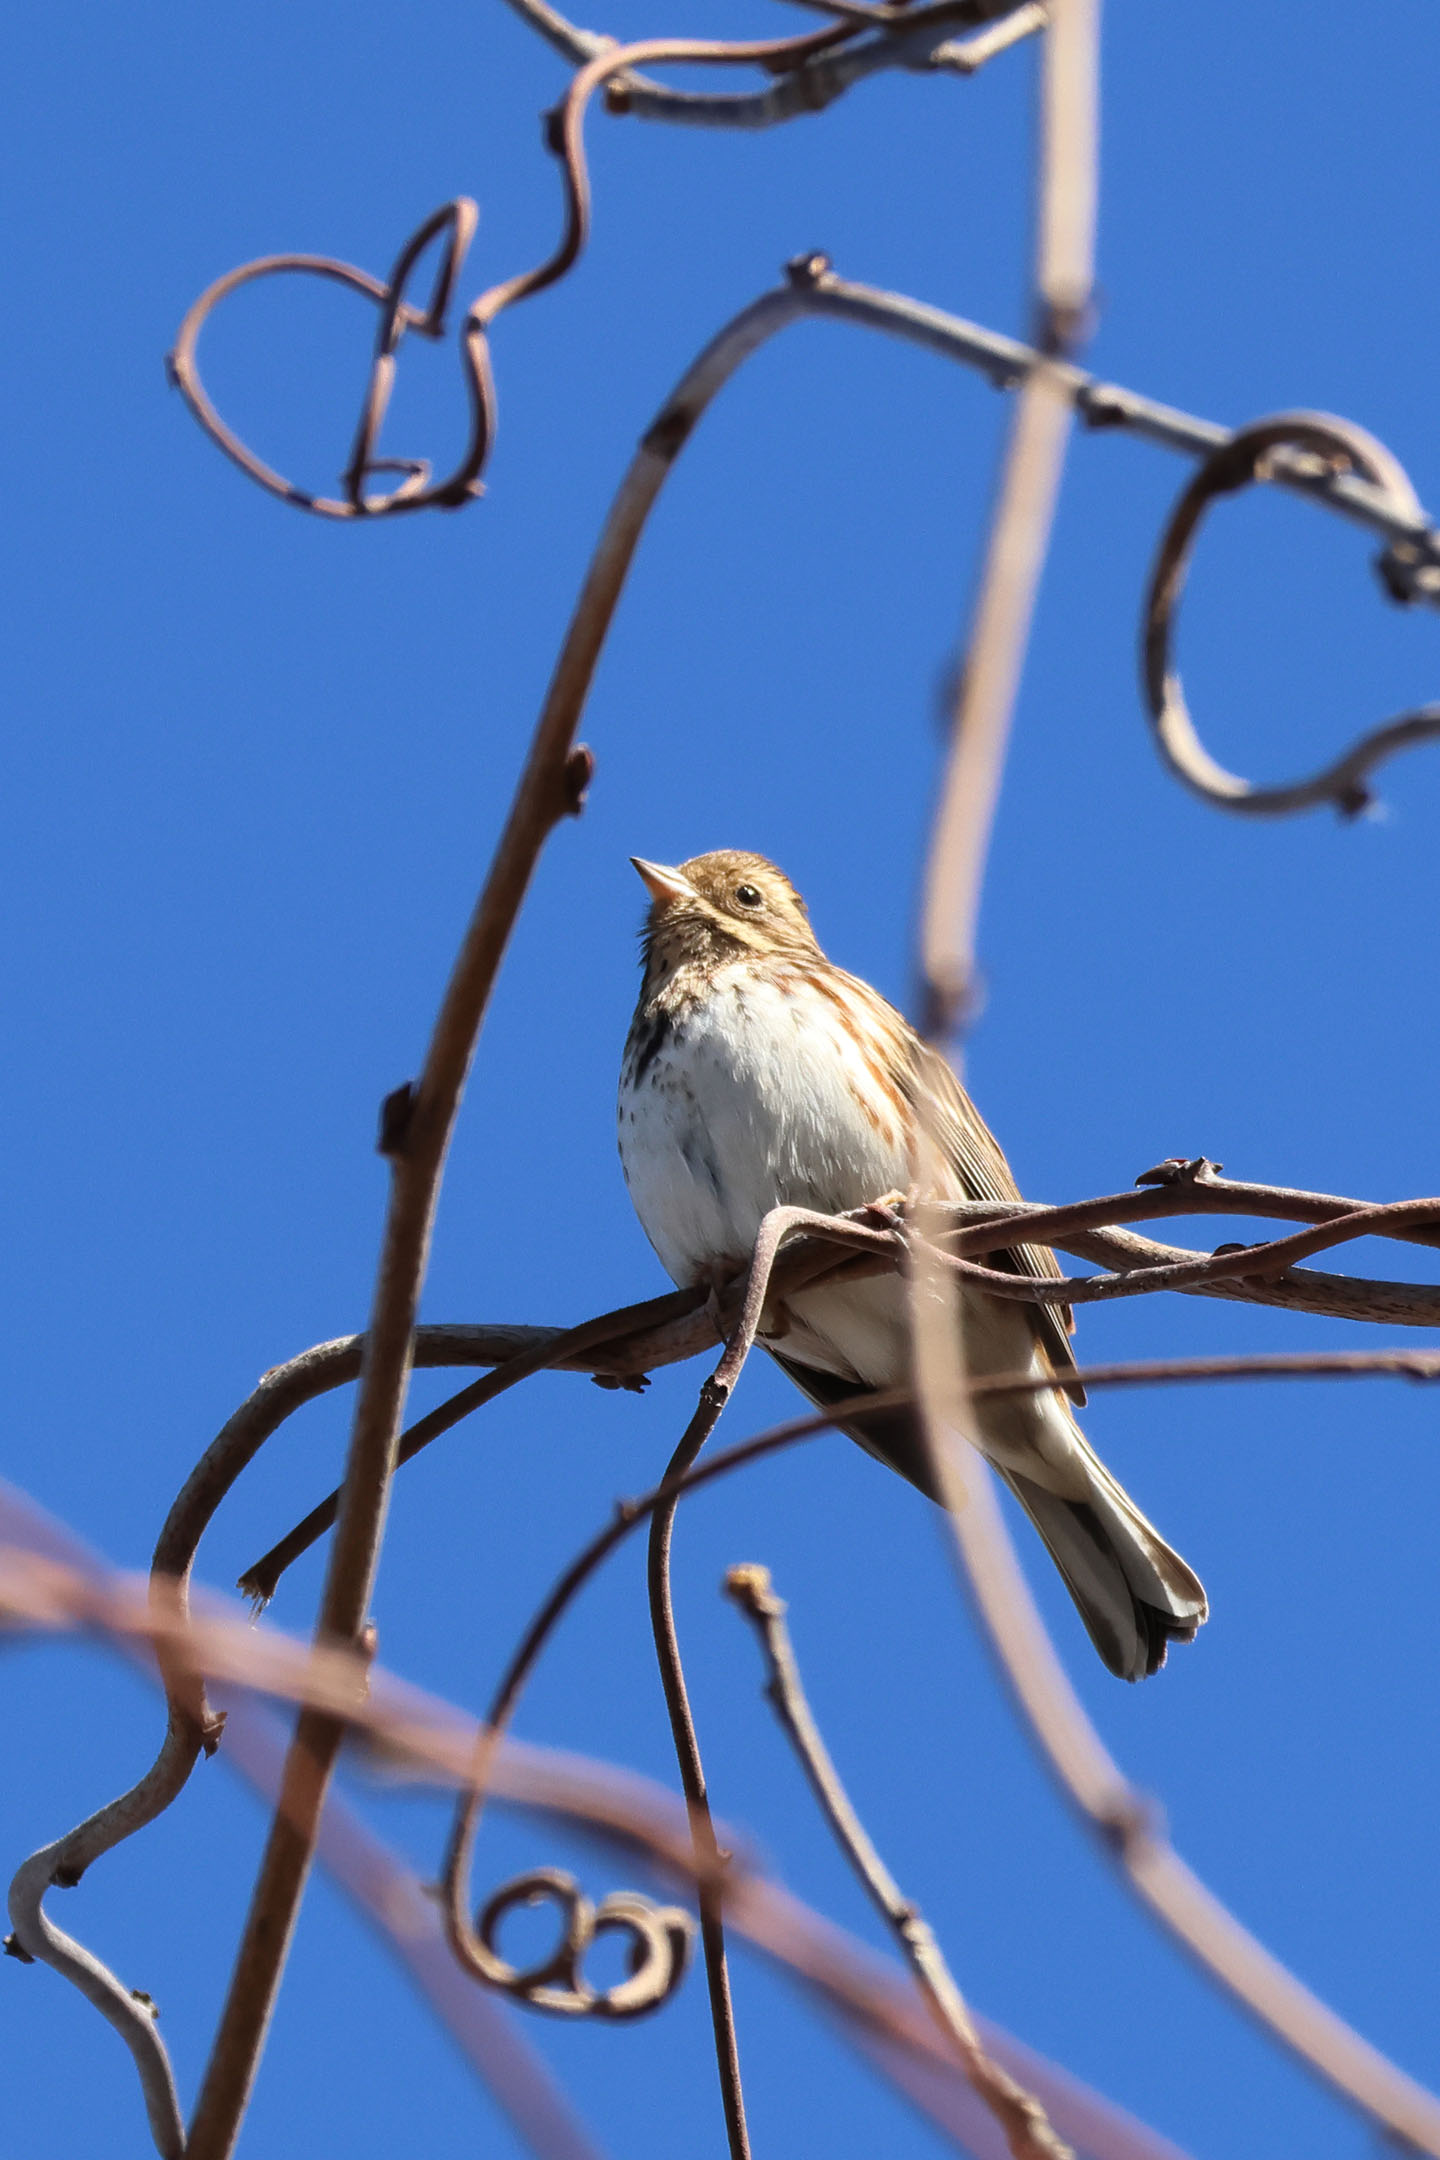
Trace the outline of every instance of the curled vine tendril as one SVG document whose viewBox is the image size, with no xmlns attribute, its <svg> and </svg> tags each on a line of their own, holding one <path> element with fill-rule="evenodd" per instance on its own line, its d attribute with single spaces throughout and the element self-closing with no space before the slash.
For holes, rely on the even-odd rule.
<svg viewBox="0 0 1440 2160">
<path fill-rule="evenodd" d="M 460 462 L 445 479 L 431 483 L 429 460 L 380 457 L 375 453 L 394 382 L 398 348 L 409 330 L 436 341 L 443 337 L 455 283 L 478 223 L 478 206 L 462 196 L 434 211 L 406 242 L 387 281 L 335 258 L 306 254 L 272 255 L 241 266 L 215 281 L 188 310 L 167 361 L 170 378 L 205 431 L 253 481 L 292 505 L 335 520 L 435 507 L 457 507 L 481 492 L 479 475 L 487 455 L 490 433 L 487 391 L 472 338 L 462 337 L 461 352 L 471 411 L 470 435 Z M 280 274 L 318 277 L 336 282 L 374 302 L 381 311 L 374 354 L 351 456 L 342 478 L 345 499 L 317 497 L 286 479 L 251 451 L 222 418 L 208 395 L 199 371 L 197 353 L 200 332 L 218 304 L 246 284 Z M 404 296 L 424 251 L 443 234 L 444 245 L 429 300 L 419 308 Z M 389 493 L 367 493 L 366 482 L 376 473 L 399 473 L 405 477 Z"/>
<path fill-rule="evenodd" d="M 515 1878 L 497 1889 L 477 1913 L 466 1962 L 483 1981 L 536 2009 L 564 2016 L 590 2016 L 617 2021 L 641 2017 L 661 2007 L 677 1990 L 686 1974 L 694 1939 L 694 1921 L 678 1906 L 661 1906 L 639 1893 L 621 1890 L 593 1903 L 568 1872 L 543 1866 Z M 535 1964 L 519 1969 L 503 1958 L 496 1941 L 503 1920 L 517 1908 L 554 1904 L 564 1925 L 552 1953 Z M 606 1933 L 626 1936 L 627 1977 L 607 1988 L 598 1989 L 584 1976 L 584 1959 L 596 1941 Z"/>
<path fill-rule="evenodd" d="M 1262 787 L 1228 771 L 1209 754 L 1192 721 L 1174 654 L 1176 616 L 1198 530 L 1212 500 L 1275 476 L 1279 460 L 1286 459 L 1288 477 L 1323 481 L 1338 472 L 1351 472 L 1378 490 L 1398 517 L 1418 522 L 1424 516 L 1408 474 L 1387 447 L 1354 423 L 1321 413 L 1294 412 L 1263 419 L 1242 428 L 1204 461 L 1181 496 L 1161 537 L 1144 609 L 1142 677 L 1151 720 L 1162 759 L 1184 784 L 1212 805 L 1241 813 L 1279 816 L 1330 802 L 1345 816 L 1355 816 L 1371 805 L 1368 771 L 1399 750 L 1440 736 L 1440 705 L 1430 705 L 1389 720 L 1356 741 L 1334 762 L 1293 783 Z M 1400 545 L 1380 557 L 1380 575 L 1392 597 L 1404 601 L 1429 596 L 1413 583 L 1415 549 Z"/>
</svg>

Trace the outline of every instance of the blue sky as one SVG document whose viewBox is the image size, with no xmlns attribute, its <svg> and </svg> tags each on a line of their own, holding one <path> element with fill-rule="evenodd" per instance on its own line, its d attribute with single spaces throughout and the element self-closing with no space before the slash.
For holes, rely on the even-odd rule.
<svg viewBox="0 0 1440 2160">
<path fill-rule="evenodd" d="M 299 2 L 236 12 L 50 7 L 12 32 L 5 404 L 12 441 L 3 608 L 12 722 L 6 780 L 7 1473 L 121 1565 L 139 1567 L 192 1460 L 265 1367 L 363 1321 L 385 1188 L 372 1140 L 379 1098 L 413 1071 L 602 513 L 636 438 L 693 352 L 798 251 L 823 246 L 843 272 L 1023 333 L 1033 55 L 1008 55 L 971 83 L 879 79 L 825 115 L 752 140 L 593 118 L 594 245 L 575 275 L 497 329 L 500 432 L 484 501 L 460 514 L 337 529 L 261 497 L 204 441 L 164 382 L 161 359 L 193 295 L 232 263 L 281 248 L 331 251 L 380 271 L 432 207 L 467 191 L 483 210 L 465 293 L 549 248 L 559 194 L 536 127 L 565 70 L 499 3 L 346 8 Z M 448 1175 L 425 1308 L 430 1319 L 568 1321 L 665 1287 L 620 1183 L 612 1113 L 642 899 L 625 858 L 755 846 L 792 872 L 834 957 L 906 1003 L 920 846 L 936 771 L 935 697 L 962 621 L 1007 408 L 979 379 L 830 323 L 789 331 L 731 386 L 690 447 L 643 546 L 583 727 L 599 763 L 587 813 L 549 848 L 500 983 Z M 1164 1155 L 1209 1153 L 1236 1175 L 1385 1199 L 1437 1191 L 1433 968 L 1440 760 L 1420 752 L 1385 773 L 1383 819 L 1227 822 L 1181 793 L 1151 754 L 1136 693 L 1135 630 L 1150 548 L 1187 467 L 1143 444 L 1082 435 L 1074 447 L 1021 700 L 981 928 L 988 997 L 968 1072 L 1028 1194 L 1055 1201 L 1120 1187 Z M 1141 1690 L 1108 1679 L 1031 1540 L 1025 1556 L 1079 1686 L 1119 1760 L 1164 1801 L 1179 1849 L 1298 1973 L 1418 2078 L 1437 2079 L 1433 1529 L 1440 1492 L 1431 1397 L 1384 1384 L 1131 1394 L 1095 1402 L 1090 1435 L 1210 1589 L 1212 1623 Z M 1366 2131 L 1247 2026 L 1140 1917 L 1051 1791 L 998 1688 L 925 1503 L 833 1437 L 697 1500 L 677 1536 L 678 1606 L 716 1796 L 800 1893 L 878 1941 L 767 1716 L 752 1645 L 716 1588 L 733 1561 L 770 1563 L 832 1748 L 891 1867 L 931 1917 L 976 2005 L 1196 2153 L 1360 2155 Z M 1302 405 L 1349 414 L 1386 440 L 1436 502 L 1433 110 L 1440 23 L 1424 0 L 1203 9 L 1114 0 L 1107 14 L 1098 371 L 1223 422 Z M 482 1702 L 516 1632 L 570 1551 L 664 1463 L 700 1374 L 684 1368 L 636 1399 L 550 1376 L 508 1397 L 402 1475 L 376 1605 L 385 1662 L 460 1702 Z M 1217 755 L 1264 779 L 1285 775 L 1436 689 L 1436 624 L 1380 598 L 1365 537 L 1297 502 L 1252 496 L 1217 509 L 1191 584 L 1181 641 L 1194 712 Z M 242 2150 L 512 2152 L 511 2135 L 353 1917 L 321 1882 L 310 1895 Z M 157 1999 L 187 2099 L 214 2026 L 264 1824 L 257 1803 L 214 1762 L 160 1825 L 99 1867 L 57 1915 Z M 372 322 L 344 295 L 279 282 L 238 299 L 204 346 L 216 398 L 274 462 L 328 490 L 346 456 Z M 71 1645 L 10 1655 L 3 1847 L 17 1859 L 110 1796 L 148 1760 L 160 1716 L 138 1680 Z M 756 2149 L 928 2155 L 941 2147 L 767 1972 L 741 1959 L 736 1988 Z M 149 2149 L 128 2062 L 112 2034 L 45 1972 L 5 1966 L 6 2112 L 15 2149 L 54 2157 Z M 694 1983 L 661 2019 L 627 2032 L 532 2028 L 609 2151 L 718 2150 L 702 1990 Z M 589 1592 L 528 1696 L 521 1731 L 670 1776 L 634 1552 Z M 201 1549 L 201 1575 L 223 1587 L 332 1482 L 345 1428 L 337 1398 L 272 1441 Z M 1347 1344 L 1344 1325 L 1173 1297 L 1085 1313 L 1083 1356 Z M 411 344 L 386 442 L 448 459 L 462 432 L 452 353 Z M 602 27 L 763 35 L 795 19 L 758 1 L 664 19 L 623 0 Z M 360 1794 L 378 1827 L 431 1868 L 444 1834 L 438 1804 Z M 557 1855 L 553 1837 L 497 1818 L 484 1833 L 480 1881 Z M 795 1404 L 780 1376 L 753 1370 L 726 1423 L 735 1438 Z M 303 1631 L 320 1576 L 314 1561 L 286 1581 L 273 1617 Z M 1423 1275 L 1433 1259 L 1356 1250 L 1355 1267 Z M 613 1888 L 614 1861 L 581 1855 L 590 1888 Z"/>
</svg>

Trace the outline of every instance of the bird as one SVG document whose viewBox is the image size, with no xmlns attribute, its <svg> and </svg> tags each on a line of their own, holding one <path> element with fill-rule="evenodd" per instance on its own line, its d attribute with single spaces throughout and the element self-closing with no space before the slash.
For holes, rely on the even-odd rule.
<svg viewBox="0 0 1440 2160">
<path fill-rule="evenodd" d="M 912 1186 L 912 1138 L 921 1106 L 945 1163 L 937 1200 L 1007 1201 L 1021 1197 L 1002 1151 L 948 1064 L 876 990 L 825 957 L 800 894 L 780 868 L 756 853 L 718 849 L 673 866 L 631 857 L 650 899 L 642 937 L 642 982 L 622 1061 L 618 1108 L 621 1166 L 641 1226 L 675 1284 L 718 1288 L 745 1269 L 764 1217 L 779 1205 L 844 1214 Z M 1031 1394 L 975 1400 L 973 1439 L 1021 1504 L 1057 1567 L 1099 1656 L 1113 1674 L 1134 1682 L 1159 1670 L 1171 1641 L 1190 1641 L 1209 1613 L 1204 1588 L 1090 1448 L 1070 1402 L 1084 1403 L 1070 1344 L 1069 1308 L 997 1297 L 962 1283 L 958 1307 L 966 1367 L 973 1375 L 1024 1372 L 1063 1383 Z M 806 1285 L 767 1307 L 758 1338 L 784 1372 L 851 1437 L 933 1499 L 940 1498 L 913 1409 L 845 1414 L 847 1400 L 908 1383 L 910 1334 L 905 1285 L 895 1272 Z M 989 1256 L 989 1265 L 1036 1278 L 1060 1274 L 1049 1249 L 1017 1243 Z"/>
</svg>

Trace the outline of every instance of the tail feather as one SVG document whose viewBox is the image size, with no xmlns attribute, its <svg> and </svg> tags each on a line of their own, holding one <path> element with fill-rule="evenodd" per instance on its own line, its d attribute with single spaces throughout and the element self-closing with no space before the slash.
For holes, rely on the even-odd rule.
<svg viewBox="0 0 1440 2160">
<path fill-rule="evenodd" d="M 1093 1498 L 1083 1501 L 1062 1498 L 1009 1471 L 1002 1472 L 1046 1546 L 1105 1665 L 1118 1676 L 1133 1681 L 1152 1675 L 1164 1664 L 1169 1641 L 1190 1641 L 1209 1612 L 1203 1588 L 1188 1566 L 1163 1540 L 1099 1463 Z"/>
<path fill-rule="evenodd" d="M 1168 1546 L 1089 1447 L 1067 1414 L 1073 1436 L 1083 1451 L 1090 1490 L 1085 1499 L 1065 1498 L 996 1463 L 1046 1546 L 1105 1665 L 1119 1677 L 1136 1681 L 1155 1673 L 1164 1662 L 1169 1642 L 1191 1640 L 1209 1612 L 1203 1587 L 1185 1562 Z M 938 1501 L 926 1448 L 911 1410 L 838 1415 L 836 1423 L 865 1449 Z M 842 1412 L 846 1397 L 854 1394 L 854 1384 L 799 1362 L 767 1345 L 777 1364 L 816 1405 Z"/>
</svg>

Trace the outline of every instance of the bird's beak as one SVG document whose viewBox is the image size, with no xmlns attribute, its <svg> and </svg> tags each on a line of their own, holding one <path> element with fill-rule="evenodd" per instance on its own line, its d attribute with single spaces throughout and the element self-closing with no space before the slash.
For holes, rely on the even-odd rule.
<svg viewBox="0 0 1440 2160">
<path fill-rule="evenodd" d="M 652 899 L 660 904 L 696 897 L 693 887 L 677 868 L 655 863 L 633 856 L 631 861 Z"/>
</svg>

